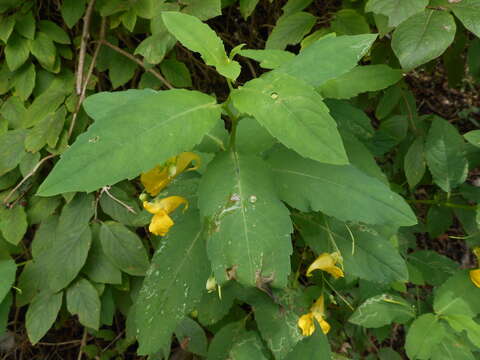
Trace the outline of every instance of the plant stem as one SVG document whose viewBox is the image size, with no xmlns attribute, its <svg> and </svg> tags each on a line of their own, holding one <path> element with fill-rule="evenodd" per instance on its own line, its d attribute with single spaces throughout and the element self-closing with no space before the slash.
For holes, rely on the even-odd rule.
<svg viewBox="0 0 480 360">
<path fill-rule="evenodd" d="M 434 200 L 424 200 L 411 199 L 407 200 L 408 203 L 417 204 L 421 204 L 434 205 L 453 208 L 457 208 L 469 210 L 476 210 L 476 206 L 460 204 L 458 204 L 447 202 L 441 202 Z"/>
</svg>

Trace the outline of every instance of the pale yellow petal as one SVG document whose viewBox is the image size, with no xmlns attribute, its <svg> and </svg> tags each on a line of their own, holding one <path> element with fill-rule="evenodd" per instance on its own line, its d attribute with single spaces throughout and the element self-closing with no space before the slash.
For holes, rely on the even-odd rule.
<svg viewBox="0 0 480 360">
<path fill-rule="evenodd" d="M 174 224 L 173 220 L 171 219 L 165 211 L 161 211 L 152 217 L 152 218 L 151 222 L 149 226 L 149 231 L 155 235 L 164 236 L 168 233 L 169 230 Z"/>
<path fill-rule="evenodd" d="M 319 323 L 323 333 L 326 335 L 330 330 L 330 325 L 327 321 L 322 318 L 321 320 L 317 319 L 317 320 Z"/>
<path fill-rule="evenodd" d="M 478 287 L 480 288 L 480 269 L 470 270 L 470 278 L 473 283 Z"/>
<path fill-rule="evenodd" d="M 179 154 L 177 158 L 175 176 L 179 174 L 187 169 L 187 171 L 191 171 L 196 170 L 198 169 L 201 163 L 201 158 L 196 154 L 192 152 L 184 152 L 180 154 Z M 194 166 L 190 168 L 186 169 L 193 161 L 194 165 Z"/>
<path fill-rule="evenodd" d="M 141 173 L 140 179 L 145 189 L 150 195 L 155 196 L 162 190 L 170 183 L 171 179 L 168 174 L 168 168 L 166 167 L 157 166 L 146 173 Z"/>
<path fill-rule="evenodd" d="M 302 331 L 303 336 L 310 336 L 314 333 L 315 329 L 315 327 L 312 313 L 307 313 L 309 314 L 305 314 L 300 317 L 297 323 L 298 326 Z"/>
<path fill-rule="evenodd" d="M 188 201 L 184 198 L 180 196 L 171 196 L 162 199 L 158 202 L 159 206 L 166 211 L 167 214 L 169 214 L 178 208 L 180 205 L 185 204 L 185 209 L 188 208 Z M 149 211 L 148 208 L 147 211 Z"/>
<path fill-rule="evenodd" d="M 314 315 L 315 316 L 324 316 L 324 297 L 322 294 L 315 302 L 310 309 L 310 310 Z"/>
<path fill-rule="evenodd" d="M 148 212 L 152 214 L 156 214 L 161 211 L 165 211 L 164 210 L 162 207 L 162 206 L 159 201 L 150 202 L 146 201 L 144 201 L 143 204 L 144 209 L 148 211 Z"/>
<path fill-rule="evenodd" d="M 318 270 L 322 270 L 328 272 L 336 278 L 344 276 L 343 271 L 339 268 L 334 265 L 341 259 L 340 255 L 336 252 L 331 254 L 327 253 L 323 253 L 317 257 L 317 259 L 308 267 L 306 275 L 311 276 L 313 271 Z"/>
</svg>

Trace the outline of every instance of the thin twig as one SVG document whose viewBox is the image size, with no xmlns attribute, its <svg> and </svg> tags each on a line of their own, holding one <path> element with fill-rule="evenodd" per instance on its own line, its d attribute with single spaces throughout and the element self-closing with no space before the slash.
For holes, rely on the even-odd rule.
<svg viewBox="0 0 480 360">
<path fill-rule="evenodd" d="M 78 64 L 76 78 L 76 91 L 77 95 L 81 95 L 83 80 L 83 71 L 85 60 L 87 43 L 89 36 L 89 29 L 90 21 L 94 6 L 96 0 L 91 0 L 88 5 L 84 18 L 84 23 L 80 47 Z"/>
<path fill-rule="evenodd" d="M 36 171 L 40 168 L 43 163 L 51 158 L 55 157 L 58 154 L 50 154 L 39 161 L 31 171 L 13 188 L 6 197 L 3 201 L 4 205 L 7 205 L 8 201 L 11 197 L 28 179 L 35 174 Z"/>
<path fill-rule="evenodd" d="M 72 116 L 72 118 L 68 132 L 68 138 L 70 138 L 73 131 L 76 120 L 82 104 L 85 98 L 88 84 L 93 73 L 94 68 L 104 39 L 105 38 L 106 20 L 105 18 L 102 18 L 100 30 L 99 41 L 94 51 L 93 57 L 88 70 L 87 75 L 81 85 L 81 92 L 80 92 L 75 111 Z"/>
<path fill-rule="evenodd" d="M 86 345 L 87 339 L 87 330 L 85 327 L 84 332 L 82 338 L 78 355 L 77 360 L 81 360 L 82 358 L 83 353 L 83 349 Z"/>
<path fill-rule="evenodd" d="M 120 200 L 114 196 L 109 192 L 110 186 L 104 186 L 101 191 L 100 197 L 102 193 L 105 193 L 112 199 L 123 206 L 124 207 L 130 212 L 134 214 L 136 214 L 135 210 L 132 207 L 125 203 Z"/>
<path fill-rule="evenodd" d="M 113 44 L 112 44 L 106 40 L 103 40 L 102 43 L 117 52 L 128 58 L 142 67 L 148 72 L 149 72 L 162 82 L 166 87 L 170 89 L 174 89 L 174 87 L 157 71 L 153 68 L 148 68 L 143 61 L 131 54 L 117 46 Z"/>
</svg>

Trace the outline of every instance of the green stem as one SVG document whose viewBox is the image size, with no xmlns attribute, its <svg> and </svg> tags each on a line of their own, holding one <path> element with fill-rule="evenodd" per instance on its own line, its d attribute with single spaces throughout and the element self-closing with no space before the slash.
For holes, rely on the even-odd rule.
<svg viewBox="0 0 480 360">
<path fill-rule="evenodd" d="M 467 205 L 451 203 L 449 202 L 441 202 L 434 200 L 423 200 L 411 199 L 406 201 L 409 203 L 416 204 L 421 204 L 434 205 L 453 208 L 457 208 L 469 210 L 476 210 L 476 206 Z"/>
</svg>

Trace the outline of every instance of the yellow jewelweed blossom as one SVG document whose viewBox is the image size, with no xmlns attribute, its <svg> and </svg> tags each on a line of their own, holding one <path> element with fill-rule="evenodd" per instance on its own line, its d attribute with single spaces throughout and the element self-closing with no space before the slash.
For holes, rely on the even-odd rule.
<svg viewBox="0 0 480 360">
<path fill-rule="evenodd" d="M 174 221 L 170 218 L 169 214 L 177 209 L 181 204 L 185 204 L 185 209 L 188 208 L 188 203 L 186 199 L 182 197 L 178 196 L 172 196 L 151 202 L 143 201 L 143 206 L 149 213 L 154 214 L 151 220 L 149 227 L 149 231 L 155 235 L 164 236 L 168 233 L 169 229 L 174 225 Z"/>
<path fill-rule="evenodd" d="M 317 259 L 308 267 L 306 275 L 308 276 L 312 276 L 312 272 L 316 270 L 322 270 L 331 274 L 335 278 L 343 277 L 344 274 L 341 268 L 334 265 L 341 261 L 341 255 L 337 252 L 330 253 L 332 254 L 327 253 L 323 253 L 317 257 Z"/>
<path fill-rule="evenodd" d="M 314 333 L 315 329 L 315 324 L 313 319 L 316 319 L 319 324 L 321 328 L 323 333 L 326 334 L 330 331 L 330 326 L 328 322 L 324 320 L 324 298 L 322 294 L 312 306 L 309 313 L 302 315 L 299 319 L 297 324 L 302 331 L 303 336 L 310 336 Z"/>
<path fill-rule="evenodd" d="M 157 166 L 145 173 L 142 173 L 140 179 L 147 192 L 152 196 L 156 196 L 161 191 L 179 174 L 185 171 L 191 171 L 196 170 L 199 168 L 201 160 L 199 156 L 192 152 L 183 152 L 177 156 L 170 158 L 165 164 Z M 187 169 L 191 162 L 195 162 L 194 166 Z"/>
<path fill-rule="evenodd" d="M 470 270 L 470 278 L 473 283 L 478 287 L 480 288 L 480 269 Z"/>
</svg>

